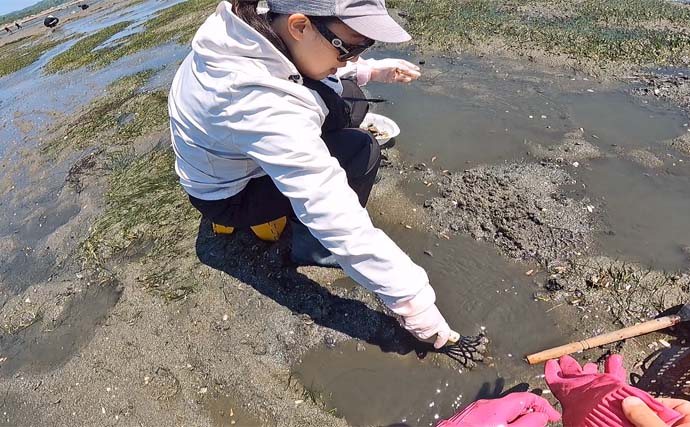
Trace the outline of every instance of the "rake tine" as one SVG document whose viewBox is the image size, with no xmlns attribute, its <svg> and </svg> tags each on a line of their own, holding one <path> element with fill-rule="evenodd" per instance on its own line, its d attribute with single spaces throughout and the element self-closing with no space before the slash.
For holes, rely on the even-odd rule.
<svg viewBox="0 0 690 427">
<path fill-rule="evenodd" d="M 459 340 L 455 343 L 448 345 L 437 350 L 440 353 L 446 355 L 463 366 L 469 369 L 473 368 L 477 366 L 476 362 L 480 362 L 484 360 L 483 353 L 485 353 L 488 339 L 483 335 L 469 337 L 465 336 L 461 336 Z"/>
<path fill-rule="evenodd" d="M 449 357 L 453 360 L 457 362 L 466 368 L 471 369 L 477 366 L 477 364 L 471 359 L 464 357 L 459 357 L 454 355 L 448 354 Z"/>
</svg>

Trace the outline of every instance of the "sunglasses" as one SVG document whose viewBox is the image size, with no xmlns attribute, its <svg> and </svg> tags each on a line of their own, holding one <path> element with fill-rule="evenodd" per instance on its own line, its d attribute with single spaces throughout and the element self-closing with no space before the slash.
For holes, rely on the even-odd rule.
<svg viewBox="0 0 690 427">
<path fill-rule="evenodd" d="M 351 44 L 344 42 L 328 28 L 324 22 L 312 18 L 311 21 L 322 36 L 333 46 L 342 53 L 338 56 L 338 61 L 345 62 L 354 58 L 360 55 L 371 47 L 376 41 L 367 38 L 366 42 L 363 44 Z"/>
</svg>

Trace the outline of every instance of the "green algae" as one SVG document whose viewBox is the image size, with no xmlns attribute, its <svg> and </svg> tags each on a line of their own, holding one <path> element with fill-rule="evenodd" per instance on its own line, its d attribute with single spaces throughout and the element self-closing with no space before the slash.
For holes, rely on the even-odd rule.
<svg viewBox="0 0 690 427">
<path fill-rule="evenodd" d="M 435 48 L 451 51 L 492 42 L 517 50 L 534 49 L 556 54 L 563 54 L 579 60 L 592 60 L 599 63 L 614 62 L 634 64 L 674 64 L 685 63 L 690 52 L 690 33 L 685 30 L 690 24 L 690 8 L 670 3 L 664 0 L 630 0 L 623 2 L 612 0 L 515 0 L 509 1 L 487 0 L 432 0 L 421 2 L 410 0 L 392 0 L 389 5 L 399 8 L 408 19 L 410 30 L 426 44 Z"/>
<path fill-rule="evenodd" d="M 90 64 L 97 62 L 100 55 L 100 50 L 94 50 L 100 45 L 114 35 L 120 32 L 133 23 L 128 21 L 115 24 L 105 28 L 92 35 L 86 37 L 76 43 L 66 51 L 54 57 L 45 67 L 46 72 L 51 73 L 62 72 L 77 69 Z"/>
<path fill-rule="evenodd" d="M 66 40 L 56 40 L 38 41 L 36 36 L 28 36 L 6 44 L 0 47 L 0 77 L 8 75 L 18 71 L 33 63 L 42 56 L 46 52 Z"/>
<path fill-rule="evenodd" d="M 161 11 L 152 19 L 145 23 L 143 31 L 123 37 L 117 44 L 101 48 L 96 51 L 92 50 L 113 35 L 125 28 L 129 23 L 116 24 L 101 31 L 97 34 L 88 37 L 89 41 L 79 46 L 80 42 L 53 60 L 46 69 L 50 72 L 58 72 L 73 69 L 88 65 L 97 69 L 108 65 L 123 57 L 167 43 L 189 44 L 196 31 L 203 22 L 213 11 L 217 4 L 217 0 L 188 0 Z"/>
<path fill-rule="evenodd" d="M 117 80 L 109 85 L 105 95 L 95 100 L 79 114 L 64 126 L 64 132 L 59 133 L 57 137 L 42 145 L 41 150 L 47 154 L 55 154 L 68 147 L 79 150 L 96 145 L 103 146 L 127 145 L 137 138 L 163 126 L 168 123 L 167 100 L 167 93 L 161 90 L 155 91 L 141 91 L 142 87 L 153 74 L 154 70 L 146 70 Z"/>
<path fill-rule="evenodd" d="M 190 250 L 189 240 L 193 238 L 198 227 L 199 215 L 190 203 L 186 194 L 179 184 L 174 169 L 175 156 L 169 146 L 157 148 L 110 172 L 108 189 L 105 194 L 106 208 L 90 229 L 90 234 L 82 246 L 85 260 L 90 266 L 104 268 L 122 255 L 139 246 L 140 262 L 149 265 L 147 274 L 137 279 L 148 291 L 168 301 L 174 301 L 183 298 L 195 289 L 196 281 L 187 270 L 181 271 L 176 265 L 175 260 L 193 253 L 193 244 Z"/>
</svg>

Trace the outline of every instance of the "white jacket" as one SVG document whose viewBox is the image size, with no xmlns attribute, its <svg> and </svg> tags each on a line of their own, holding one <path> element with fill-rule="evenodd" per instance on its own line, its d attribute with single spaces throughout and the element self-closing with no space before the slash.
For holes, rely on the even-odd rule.
<svg viewBox="0 0 690 427">
<path fill-rule="evenodd" d="M 345 172 L 331 155 L 319 134 L 328 110 L 318 94 L 301 85 L 301 77 L 295 66 L 264 37 L 232 13 L 230 2 L 222 1 L 196 34 L 192 43 L 192 51 L 180 67 L 173 81 L 169 98 L 169 109 L 173 147 L 176 154 L 176 171 L 185 190 L 194 197 L 207 200 L 216 200 L 230 197 L 242 190 L 250 179 L 268 174 L 282 193 L 288 197 L 298 218 L 324 246 L 332 252 L 343 269 L 360 284 L 378 294 L 386 305 L 402 316 L 415 314 L 434 304 L 435 296 L 424 270 L 418 266 L 384 233 L 373 226 L 366 209 L 362 208 L 355 193 L 348 185 Z"/>
</svg>

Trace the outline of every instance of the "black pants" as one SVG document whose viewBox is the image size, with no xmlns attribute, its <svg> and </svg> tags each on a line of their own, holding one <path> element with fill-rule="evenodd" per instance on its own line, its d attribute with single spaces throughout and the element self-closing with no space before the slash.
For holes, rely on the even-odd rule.
<svg viewBox="0 0 690 427">
<path fill-rule="evenodd" d="M 294 216 L 290 202 L 277 188 L 269 176 L 251 179 L 241 192 L 230 198 L 214 201 L 206 201 L 189 196 L 191 203 L 207 218 L 216 224 L 235 227 L 247 227 L 268 222 L 284 216 Z M 358 129 L 343 129 L 343 130 L 331 132 L 322 136 L 332 156 L 336 158 L 347 175 L 349 185 L 356 193 L 362 206 L 366 206 L 380 163 L 380 149 L 378 143 L 369 132 Z"/>
</svg>

